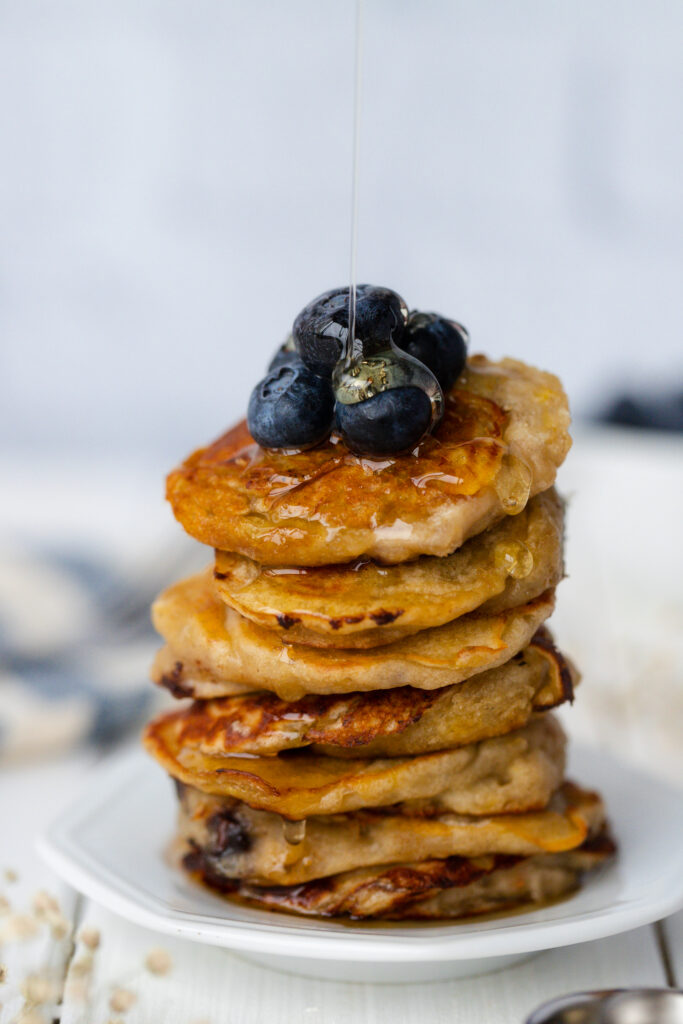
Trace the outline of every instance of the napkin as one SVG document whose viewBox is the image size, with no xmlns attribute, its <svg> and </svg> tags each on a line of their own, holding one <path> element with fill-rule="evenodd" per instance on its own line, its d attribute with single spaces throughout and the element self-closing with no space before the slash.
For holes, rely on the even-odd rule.
<svg viewBox="0 0 683 1024">
<path fill-rule="evenodd" d="M 156 694 L 148 679 L 148 667 L 158 643 L 149 620 L 149 605 L 160 588 L 182 572 L 174 553 L 160 551 L 136 567 L 136 571 L 110 563 L 104 555 L 73 550 L 15 547 L 0 549 L 0 762 L 52 754 L 89 741 L 105 746 L 141 724 Z"/>
</svg>

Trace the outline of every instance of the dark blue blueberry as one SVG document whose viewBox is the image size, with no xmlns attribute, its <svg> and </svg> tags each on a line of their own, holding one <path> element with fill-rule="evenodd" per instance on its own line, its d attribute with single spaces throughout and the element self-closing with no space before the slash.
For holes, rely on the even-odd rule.
<svg viewBox="0 0 683 1024">
<path fill-rule="evenodd" d="M 402 349 L 424 364 L 434 374 L 445 393 L 449 391 L 464 368 L 467 354 L 467 332 L 458 324 L 432 313 L 424 313 L 415 311 L 410 314 L 406 330 L 399 344 Z"/>
<path fill-rule="evenodd" d="M 351 450 L 359 454 L 381 456 L 410 451 L 429 430 L 432 418 L 432 406 L 429 398 L 421 388 L 410 386 L 401 386 L 380 393 L 361 402 L 346 405 L 338 402 L 335 411 L 337 427 Z"/>
<path fill-rule="evenodd" d="M 293 334 L 296 347 L 307 366 L 320 375 L 329 377 L 345 350 L 349 327 L 349 287 L 332 289 L 317 297 L 302 310 L 294 321 Z M 374 342 L 376 347 L 388 347 L 391 340 L 398 344 L 404 332 L 407 319 L 407 306 L 401 297 L 390 289 L 364 284 L 357 286 L 355 337 L 364 342 L 366 354 L 370 354 L 370 348 Z"/>
<path fill-rule="evenodd" d="M 275 368 L 253 389 L 248 406 L 247 423 L 252 436 L 262 447 L 302 449 L 312 447 L 326 438 L 331 430 L 334 412 L 334 396 L 330 382 L 316 375 L 300 363 L 296 364 L 288 363 Z"/>
<path fill-rule="evenodd" d="M 286 342 L 282 344 L 268 366 L 268 373 L 281 366 L 286 365 L 294 366 L 301 365 L 302 361 L 300 356 L 294 347 L 291 336 Z"/>
</svg>

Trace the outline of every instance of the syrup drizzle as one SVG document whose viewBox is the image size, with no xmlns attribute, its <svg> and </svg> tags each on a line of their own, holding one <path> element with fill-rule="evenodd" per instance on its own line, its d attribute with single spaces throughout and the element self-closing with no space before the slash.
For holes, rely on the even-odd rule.
<svg viewBox="0 0 683 1024">
<path fill-rule="evenodd" d="M 287 844 L 295 846 L 301 844 L 305 838 L 306 830 L 306 819 L 296 820 L 292 820 L 282 819 L 283 835 Z"/>
<path fill-rule="evenodd" d="M 356 321 L 357 257 L 358 225 L 358 188 L 360 137 L 360 121 L 362 78 L 363 28 L 363 14 L 364 0 L 356 0 L 355 15 L 354 77 L 353 98 L 352 172 L 351 203 L 350 273 L 349 310 L 349 331 L 346 356 L 350 356 L 354 345 Z"/>
</svg>

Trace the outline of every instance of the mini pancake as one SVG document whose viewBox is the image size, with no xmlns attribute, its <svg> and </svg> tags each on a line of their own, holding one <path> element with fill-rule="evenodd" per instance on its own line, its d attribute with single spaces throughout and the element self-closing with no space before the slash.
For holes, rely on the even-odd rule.
<svg viewBox="0 0 683 1024">
<path fill-rule="evenodd" d="M 244 884 L 237 887 L 238 895 L 256 905 L 316 917 L 350 917 L 356 919 L 421 920 L 453 919 L 541 906 L 573 892 L 580 886 L 583 875 L 602 866 L 613 857 L 616 847 L 607 832 L 575 850 L 558 854 L 542 854 L 526 858 L 498 855 L 474 859 L 459 858 L 363 869 L 295 886 L 260 887 Z M 212 875 L 199 863 L 199 878 L 212 886 Z M 213 884 L 219 891 L 226 892 L 225 884 L 214 876 Z M 187 867 L 191 872 L 195 857 L 191 853 Z"/>
<path fill-rule="evenodd" d="M 151 614 L 156 628 L 171 649 L 153 666 L 152 679 L 158 680 L 164 667 L 174 666 L 176 688 L 200 699 L 244 693 L 246 688 L 272 690 L 286 700 L 295 700 L 307 693 L 343 693 L 408 686 L 430 689 L 451 685 L 504 663 L 525 646 L 554 608 L 554 594 L 551 590 L 522 606 L 489 614 L 477 611 L 436 628 L 369 651 L 326 649 L 284 643 L 275 632 L 252 623 L 225 606 L 215 593 L 210 575 L 203 573 L 169 587 L 154 603 Z"/>
<path fill-rule="evenodd" d="M 509 516 L 446 557 L 424 556 L 411 562 L 386 567 L 369 560 L 339 566 L 299 567 L 264 567 L 238 554 L 216 551 L 214 574 L 216 589 L 223 601 L 251 621 L 279 632 L 287 641 L 326 647 L 371 648 L 453 620 L 476 609 L 493 612 L 525 604 L 559 583 L 563 574 L 563 506 L 553 488 L 534 498 L 517 516 Z"/>
<path fill-rule="evenodd" d="M 337 435 L 308 452 L 266 451 L 252 440 L 244 420 L 208 447 L 196 451 L 167 479 L 167 496 L 177 518 L 190 535 L 218 550 L 233 551 L 268 566 L 341 564 L 364 556 L 388 563 L 401 562 L 423 554 L 445 556 L 505 515 L 521 511 L 529 497 L 551 487 L 570 446 L 568 402 L 557 377 L 508 358 L 496 363 L 474 355 L 446 400 L 444 418 L 434 434 L 428 435 L 412 453 L 377 460 L 353 455 Z"/>
<path fill-rule="evenodd" d="M 452 748 L 510 732 L 526 724 L 533 712 L 548 710 L 572 698 L 577 673 L 554 646 L 547 632 L 541 632 L 509 663 L 454 686 L 430 691 L 409 687 L 346 695 L 310 695 L 289 703 L 268 692 L 200 701 L 178 713 L 180 745 L 191 744 L 210 757 L 244 753 L 256 756 L 270 756 L 289 749 L 307 747 L 332 757 L 399 756 Z"/>
<path fill-rule="evenodd" d="M 578 847 L 603 827 L 605 812 L 600 797 L 566 782 L 544 809 L 527 813 L 472 816 L 446 812 L 426 813 L 424 808 L 404 804 L 379 810 L 360 810 L 340 815 L 312 817 L 301 823 L 285 822 L 279 815 L 258 811 L 240 802 L 212 797 L 182 786 L 178 837 L 181 850 L 200 850 L 214 874 L 228 880 L 240 879 L 258 885 L 296 885 L 359 868 L 457 856 L 472 857 L 495 855 L 527 856 L 565 852 Z"/>
<path fill-rule="evenodd" d="M 467 814 L 490 814 L 514 812 L 543 807 L 560 783 L 564 772 L 566 738 L 558 722 L 549 714 L 533 720 L 521 730 L 456 749 L 403 758 L 339 759 L 317 755 L 305 750 L 263 758 L 243 756 L 210 757 L 184 737 L 182 712 L 173 712 L 158 718 L 147 727 L 144 745 L 172 777 L 207 794 L 237 798 L 258 809 L 271 811 L 296 820 L 313 815 L 333 815 L 364 807 L 374 807 L 412 800 L 436 799 L 439 807 Z"/>
</svg>

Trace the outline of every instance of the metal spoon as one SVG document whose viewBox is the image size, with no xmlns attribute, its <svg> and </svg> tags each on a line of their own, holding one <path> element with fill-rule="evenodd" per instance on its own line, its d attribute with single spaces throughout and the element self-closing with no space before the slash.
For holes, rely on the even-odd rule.
<svg viewBox="0 0 683 1024">
<path fill-rule="evenodd" d="M 665 989 L 624 989 L 582 992 L 563 996 L 542 1005 L 528 1019 L 526 1024 L 683 1024 L 683 990 Z"/>
<path fill-rule="evenodd" d="M 661 989 L 635 989 L 619 993 L 606 1000 L 599 1018 L 600 1024 L 683 1024 L 683 990 Z"/>
<path fill-rule="evenodd" d="M 611 997 L 622 990 L 603 990 L 574 993 L 557 998 L 538 1007 L 527 1020 L 526 1024 L 597 1024 L 599 1019 L 597 1015 L 600 1007 L 606 997 Z"/>
</svg>

